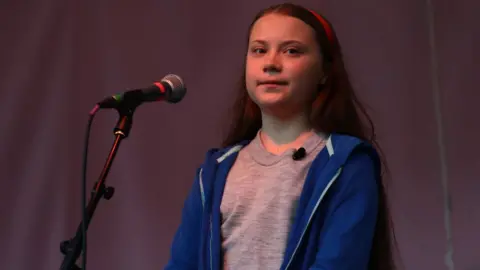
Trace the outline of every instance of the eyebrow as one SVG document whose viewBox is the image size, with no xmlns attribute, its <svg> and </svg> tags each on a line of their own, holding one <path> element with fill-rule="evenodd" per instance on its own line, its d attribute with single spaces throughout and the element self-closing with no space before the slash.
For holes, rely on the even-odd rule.
<svg viewBox="0 0 480 270">
<path fill-rule="evenodd" d="M 283 41 L 279 44 L 282 46 L 290 45 L 292 44 L 296 44 L 305 46 L 308 45 L 304 43 L 297 40 L 285 40 L 287 41 Z M 263 45 L 267 45 L 267 43 L 269 43 L 264 40 L 260 40 L 259 39 L 251 41 L 251 43 L 259 43 Z"/>
</svg>

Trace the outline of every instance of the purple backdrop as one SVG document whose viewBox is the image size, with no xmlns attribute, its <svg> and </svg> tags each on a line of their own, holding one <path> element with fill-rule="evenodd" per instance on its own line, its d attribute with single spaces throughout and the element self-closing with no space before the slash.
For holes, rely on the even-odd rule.
<svg viewBox="0 0 480 270">
<path fill-rule="evenodd" d="M 46 0 L 42 1 L 1 1 L 0 6 L 0 114 L 0 166 L 2 187 L 0 191 L 0 269 L 58 269 L 62 260 L 58 243 L 73 234 L 80 219 L 80 184 L 83 138 L 88 112 L 95 103 L 105 96 L 131 88 L 145 86 L 169 73 L 176 73 L 183 77 L 189 87 L 186 98 L 179 104 L 147 104 L 137 109 L 131 136 L 123 142 L 107 181 L 117 189 L 113 200 L 101 202 L 89 231 L 89 269 L 160 269 L 166 262 L 172 237 L 180 219 L 180 211 L 196 170 L 208 148 L 217 146 L 221 137 L 222 115 L 230 106 L 233 87 L 240 73 L 247 27 L 256 11 L 277 1 L 196 1 L 192 0 L 158 1 L 77 1 Z M 406 269 L 465 270 L 480 269 L 480 215 L 478 211 L 480 187 L 478 145 L 480 134 L 478 115 L 480 57 L 477 49 L 480 45 L 479 16 L 480 2 L 472 0 L 308 1 L 295 1 L 321 11 L 333 22 L 343 45 L 347 64 L 359 94 L 370 106 L 392 173 L 389 189 L 400 252 Z M 112 130 L 118 117 L 114 111 L 101 111 L 95 120 L 91 139 L 88 189 L 99 175 L 113 140 Z"/>
</svg>

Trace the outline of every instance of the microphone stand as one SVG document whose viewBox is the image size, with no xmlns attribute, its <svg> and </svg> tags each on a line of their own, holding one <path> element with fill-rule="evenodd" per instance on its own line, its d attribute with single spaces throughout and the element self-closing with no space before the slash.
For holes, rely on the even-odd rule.
<svg viewBox="0 0 480 270">
<path fill-rule="evenodd" d="M 119 118 L 113 132 L 115 136 L 113 144 L 102 171 L 91 192 L 91 197 L 86 209 L 85 232 L 88 228 L 89 224 L 92 219 L 98 204 L 102 197 L 108 200 L 112 198 L 114 193 L 114 188 L 105 186 L 105 181 L 117 152 L 119 146 L 123 139 L 127 138 L 131 130 L 133 114 L 139 103 L 125 102 L 119 106 L 118 105 Z M 81 220 L 74 238 L 69 240 L 63 241 L 60 246 L 61 251 L 65 256 L 61 265 L 60 270 L 80 270 L 82 269 L 75 264 L 82 250 L 82 241 L 83 237 L 82 222 Z"/>
</svg>

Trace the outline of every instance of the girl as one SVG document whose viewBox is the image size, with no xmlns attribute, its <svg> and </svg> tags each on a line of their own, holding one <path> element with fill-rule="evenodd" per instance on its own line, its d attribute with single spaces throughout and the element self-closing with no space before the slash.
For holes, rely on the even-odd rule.
<svg viewBox="0 0 480 270">
<path fill-rule="evenodd" d="M 330 23 L 323 16 L 297 5 L 280 4 L 261 11 L 250 26 L 244 74 L 235 107 L 231 129 L 223 144 L 223 148 L 209 151 L 185 203 L 181 222 L 172 244 L 171 257 L 165 269 L 317 269 L 330 270 L 393 269 L 388 208 L 382 180 L 382 162 L 375 148 L 374 128 L 363 107 L 356 98 L 344 67 L 340 46 Z"/>
</svg>

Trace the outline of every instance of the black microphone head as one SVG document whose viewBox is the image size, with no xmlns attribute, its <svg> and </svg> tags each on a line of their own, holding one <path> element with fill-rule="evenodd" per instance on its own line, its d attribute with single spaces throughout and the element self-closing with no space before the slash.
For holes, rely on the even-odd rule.
<svg viewBox="0 0 480 270">
<path fill-rule="evenodd" d="M 161 81 L 168 84 L 170 87 L 170 91 L 167 91 L 166 96 L 166 101 L 170 103 L 177 103 L 181 101 L 184 97 L 187 91 L 186 86 L 182 79 L 177 75 L 173 74 L 167 74 Z"/>
<path fill-rule="evenodd" d="M 294 160 L 299 160 L 303 159 L 306 155 L 306 151 L 304 147 L 302 147 L 300 148 L 293 153 L 292 158 Z"/>
</svg>

